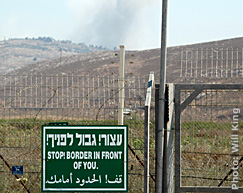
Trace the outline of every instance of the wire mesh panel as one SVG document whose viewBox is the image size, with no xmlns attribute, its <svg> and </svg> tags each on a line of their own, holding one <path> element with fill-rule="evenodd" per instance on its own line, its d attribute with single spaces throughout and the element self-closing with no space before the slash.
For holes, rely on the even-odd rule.
<svg viewBox="0 0 243 193">
<path fill-rule="evenodd" d="M 236 81 L 243 78 L 243 48 L 199 48 L 195 49 L 181 49 L 181 66 L 180 79 L 188 82 L 201 82 L 205 83 L 208 82 L 212 82 L 212 80 L 223 80 L 224 83 L 231 83 Z"/>
<path fill-rule="evenodd" d="M 176 85 L 176 133 L 176 183 L 177 192 L 198 192 L 202 191 L 213 192 L 230 192 L 235 188 L 238 192 L 242 192 L 243 180 L 242 178 L 243 174 L 243 137 L 243 121 L 242 117 L 243 107 L 243 85 L 203 85 Z"/>
<path fill-rule="evenodd" d="M 115 77 L 63 75 L 58 75 L 48 76 L 40 74 L 38 75 L 26 75 L 20 76 L 15 75 L 1 76 L 0 79 L 0 192 L 41 192 L 41 126 L 53 122 L 68 122 L 69 125 L 117 125 L 118 109 L 118 95 L 119 91 L 118 84 L 118 79 Z M 128 153 L 129 192 L 143 192 L 143 165 L 144 109 L 145 97 L 147 86 L 147 78 L 129 77 L 125 79 L 125 110 L 124 108 L 125 123 L 129 128 L 129 155 Z M 12 166 L 23 166 L 24 170 L 24 175 L 12 174 Z M 153 145 L 154 143 L 154 135 L 151 133 L 151 139 Z M 155 184 L 151 184 L 151 190 L 152 192 Z M 151 128 L 154 128 L 153 120 Z M 154 114 L 152 109 L 152 119 Z M 154 165 L 150 166 L 153 170 Z"/>
</svg>

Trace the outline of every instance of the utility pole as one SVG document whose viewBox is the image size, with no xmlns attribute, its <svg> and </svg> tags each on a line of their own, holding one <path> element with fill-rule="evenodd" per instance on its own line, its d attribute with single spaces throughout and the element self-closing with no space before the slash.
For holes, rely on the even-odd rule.
<svg viewBox="0 0 243 193">
<path fill-rule="evenodd" d="M 166 70 L 167 48 L 167 18 L 168 0 L 162 0 L 162 19 L 161 40 L 161 45 L 160 66 L 160 78 L 159 99 L 159 112 L 158 123 L 158 127 L 156 131 L 157 146 L 156 159 L 156 193 L 162 193 L 164 188 L 166 188 L 163 186 L 167 186 L 166 179 L 166 168 L 164 168 L 164 163 L 163 159 L 164 155 L 164 145 L 166 141 L 168 140 L 164 138 L 166 132 L 164 128 L 165 128 L 164 118 L 165 100 L 165 94 L 166 74 Z"/>
</svg>

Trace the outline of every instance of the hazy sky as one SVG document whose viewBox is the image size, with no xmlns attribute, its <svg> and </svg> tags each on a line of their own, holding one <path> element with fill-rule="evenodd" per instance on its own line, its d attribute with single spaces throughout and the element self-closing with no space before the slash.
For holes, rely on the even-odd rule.
<svg viewBox="0 0 243 193">
<path fill-rule="evenodd" d="M 125 45 L 127 49 L 147 49 L 160 47 L 161 19 L 161 5 L 162 0 L 0 0 L 1 4 L 0 31 L 0 40 L 12 38 L 17 38 L 47 36 L 59 40 L 71 40 L 77 43 L 84 42 L 88 44 L 101 45 L 110 48 L 117 47 L 121 44 Z M 243 36 L 243 10 L 243 0 L 168 0 L 169 4 L 168 17 L 168 46 L 180 45 L 210 41 L 238 37 Z"/>
</svg>

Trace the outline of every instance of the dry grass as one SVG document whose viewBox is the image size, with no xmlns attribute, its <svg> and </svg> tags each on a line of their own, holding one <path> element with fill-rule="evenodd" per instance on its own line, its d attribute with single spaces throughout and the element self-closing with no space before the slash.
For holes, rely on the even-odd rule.
<svg viewBox="0 0 243 193">
<path fill-rule="evenodd" d="M 41 191 L 41 126 L 50 122 L 55 122 L 56 120 L 21 119 L 20 119 L 2 119 L 0 122 L 0 153 L 9 166 L 21 165 L 24 166 L 24 176 L 19 176 L 20 181 L 17 181 L 14 175 L 12 175 L 10 170 L 2 159 L 0 159 L 0 192 L 7 192 L 11 193 L 20 192 L 26 192 L 23 186 L 20 182 L 21 181 L 29 191 L 37 193 Z M 138 117 L 134 117 L 134 119 L 128 119 L 125 124 L 129 125 L 129 143 L 137 156 L 143 161 L 143 144 L 144 146 L 143 137 L 144 133 L 143 128 L 143 121 Z M 134 155 L 129 151 L 128 157 L 129 163 L 128 168 L 129 192 L 143 192 L 143 168 Z M 69 120 L 63 120 L 69 122 L 70 125 L 76 125 L 97 124 L 97 121 L 85 120 L 81 121 Z M 99 125 L 107 125 L 109 121 L 99 121 Z M 154 182 L 151 182 L 151 191 L 154 190 Z M 154 164 L 152 163 L 150 167 L 153 168 Z M 151 128 L 154 129 L 154 123 Z"/>
<path fill-rule="evenodd" d="M 181 147 L 182 155 L 181 153 L 182 181 L 182 186 L 217 186 L 222 180 L 230 171 L 233 165 L 232 148 L 231 134 L 232 134 L 231 126 L 231 122 L 224 123 L 208 122 L 204 122 L 197 121 L 193 122 L 183 122 L 181 126 L 182 133 L 181 138 Z M 239 160 L 243 155 L 243 124 L 242 121 L 239 125 Z M 232 174 L 227 179 L 222 186 L 231 186 Z M 243 176 L 243 170 L 241 166 L 239 172 L 239 176 Z M 243 180 L 240 183 L 241 187 L 243 184 Z"/>
</svg>

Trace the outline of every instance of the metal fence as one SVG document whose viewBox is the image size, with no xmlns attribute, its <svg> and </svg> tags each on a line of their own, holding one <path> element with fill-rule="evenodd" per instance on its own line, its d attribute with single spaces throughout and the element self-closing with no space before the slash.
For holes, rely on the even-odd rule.
<svg viewBox="0 0 243 193">
<path fill-rule="evenodd" d="M 224 80 L 224 83 L 229 82 L 227 83 L 232 83 L 233 79 L 243 79 L 243 48 L 196 48 L 198 49 L 192 48 L 181 49 L 181 57 L 180 61 L 181 69 L 180 76 L 181 80 L 189 81 L 192 83 L 197 82 L 201 82 L 205 83 L 214 80 Z"/>
<path fill-rule="evenodd" d="M 226 84 L 222 85 L 212 84 L 193 84 L 189 85 L 183 84 L 179 84 L 175 86 L 175 172 L 175 181 L 176 192 L 230 192 L 235 189 L 238 192 L 242 192 L 243 182 L 242 178 L 243 174 L 243 137 L 243 118 L 242 114 L 243 110 L 243 85 Z"/>
<path fill-rule="evenodd" d="M 0 192 L 41 192 L 41 125 L 47 124 L 51 122 L 67 122 L 71 125 L 116 125 L 118 117 L 118 95 L 119 91 L 117 78 L 109 76 L 104 77 L 98 76 L 58 75 L 49 76 L 38 74 L 40 75 L 5 75 L 0 77 Z M 143 192 L 144 184 L 143 185 L 144 173 L 143 163 L 144 143 L 144 109 L 148 77 L 144 78 L 132 77 L 125 78 L 125 95 L 124 124 L 128 125 L 129 129 L 129 153 L 128 158 L 129 188 L 129 192 Z M 155 150 L 154 123 L 154 100 L 152 97 L 151 112 L 151 121 L 150 148 Z M 24 166 L 24 175 L 12 175 L 11 170 L 12 166 Z M 151 151 L 150 156 L 151 163 L 150 168 L 150 174 L 154 176 L 154 152 Z M 150 191 L 154 192 L 155 185 L 153 176 L 150 178 Z"/>
</svg>

